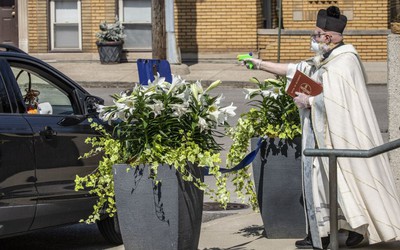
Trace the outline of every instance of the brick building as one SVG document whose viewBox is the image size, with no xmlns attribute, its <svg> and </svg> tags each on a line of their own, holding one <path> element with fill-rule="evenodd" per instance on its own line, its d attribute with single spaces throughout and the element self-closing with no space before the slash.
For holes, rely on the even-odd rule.
<svg viewBox="0 0 400 250">
<path fill-rule="evenodd" d="M 175 0 L 175 27 L 177 44 L 184 60 L 187 55 L 207 56 L 208 55 L 233 57 L 236 53 L 257 52 L 262 59 L 277 60 L 279 47 L 281 61 L 298 60 L 312 55 L 309 49 L 309 36 L 314 27 L 317 10 L 336 4 L 349 19 L 345 34 L 345 42 L 351 43 L 356 47 L 364 61 L 387 61 L 387 36 L 390 32 L 390 18 L 393 0 L 282 0 L 281 23 L 278 19 L 277 0 Z M 97 53 L 95 34 L 101 21 L 106 20 L 112 22 L 115 16 L 119 16 L 124 25 L 127 36 L 124 47 L 129 59 L 134 59 L 137 53 L 151 53 L 151 0 L 7 0 L 0 3 L 2 18 L 0 32 L 1 42 L 14 43 L 29 53 L 75 53 L 78 58 L 79 53 Z M 11 23 L 4 21 L 8 9 L 11 14 Z M 14 33 L 14 38 L 9 39 L 7 32 Z"/>
</svg>

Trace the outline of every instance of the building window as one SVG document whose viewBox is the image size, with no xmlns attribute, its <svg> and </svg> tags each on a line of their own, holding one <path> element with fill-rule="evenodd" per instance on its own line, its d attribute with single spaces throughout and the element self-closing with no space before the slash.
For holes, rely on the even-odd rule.
<svg viewBox="0 0 400 250">
<path fill-rule="evenodd" d="M 50 0 L 51 26 L 51 50 L 82 50 L 81 33 L 81 0 Z"/>
<path fill-rule="evenodd" d="M 119 17 L 125 29 L 124 29 L 126 36 L 124 44 L 124 49 L 145 50 L 151 50 L 152 46 L 152 34 L 151 11 L 151 0 L 119 0 Z"/>
<path fill-rule="evenodd" d="M 279 18 L 277 0 L 262 0 L 262 4 L 263 22 L 263 28 L 268 29 L 274 29 L 278 27 L 278 16 Z"/>
</svg>

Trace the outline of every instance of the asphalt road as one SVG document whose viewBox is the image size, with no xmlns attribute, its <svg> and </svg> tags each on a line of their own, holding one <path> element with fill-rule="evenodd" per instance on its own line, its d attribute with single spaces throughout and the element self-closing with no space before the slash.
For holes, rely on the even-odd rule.
<svg viewBox="0 0 400 250">
<path fill-rule="evenodd" d="M 96 249 L 124 249 L 123 246 L 113 246 L 107 243 L 102 237 L 98 230 L 96 225 L 78 224 L 59 228 L 52 228 L 38 231 L 27 234 L 4 239 L 0 239 L 0 250 L 7 249 L 27 249 L 31 250 L 40 249 L 56 249 L 60 250 L 81 249 L 89 250 Z M 383 135 L 387 138 L 386 134 L 388 129 L 387 92 L 386 85 L 369 85 L 368 88 L 372 103 L 374 107 L 378 120 Z M 240 113 L 247 112 L 248 108 L 245 104 L 243 89 L 223 86 L 214 91 L 216 95 L 222 93 L 225 97 L 223 104 L 228 105 L 232 102 L 238 107 L 236 118 L 229 120 L 230 124 L 234 125 Z M 121 89 L 109 88 L 89 88 L 89 92 L 105 99 L 107 104 L 111 104 L 110 94 L 121 91 Z M 226 149 L 230 144 L 229 139 L 224 139 L 220 142 L 226 145 Z M 236 202 L 234 196 L 232 202 Z M 206 179 L 207 182 L 212 181 Z"/>
</svg>

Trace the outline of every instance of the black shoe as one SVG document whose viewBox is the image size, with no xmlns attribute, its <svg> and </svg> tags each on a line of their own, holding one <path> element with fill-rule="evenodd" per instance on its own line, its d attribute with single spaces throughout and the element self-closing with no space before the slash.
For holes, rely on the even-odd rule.
<svg viewBox="0 0 400 250">
<path fill-rule="evenodd" d="M 362 242 L 364 238 L 363 235 L 352 231 L 349 231 L 347 240 L 346 241 L 346 246 L 350 247 L 354 247 L 358 245 Z"/>
<path fill-rule="evenodd" d="M 302 240 L 299 240 L 295 242 L 295 244 L 296 248 L 301 249 L 313 249 L 311 238 L 308 236 Z"/>
<path fill-rule="evenodd" d="M 302 240 L 296 241 L 295 244 L 296 248 L 301 249 L 319 249 L 313 247 L 312 241 L 310 236 L 308 236 Z M 329 237 L 322 237 L 321 240 L 323 249 L 327 249 L 327 248 L 329 245 L 330 241 Z"/>
<path fill-rule="evenodd" d="M 326 237 L 322 237 L 321 240 L 323 248 L 323 249 L 327 249 L 330 243 L 330 237 L 328 236 Z"/>
</svg>

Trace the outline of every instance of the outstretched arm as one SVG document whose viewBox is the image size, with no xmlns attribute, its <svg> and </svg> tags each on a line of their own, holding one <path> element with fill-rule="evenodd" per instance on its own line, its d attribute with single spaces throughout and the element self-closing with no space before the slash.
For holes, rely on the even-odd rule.
<svg viewBox="0 0 400 250">
<path fill-rule="evenodd" d="M 252 62 L 254 66 L 255 69 L 263 70 L 277 75 L 284 76 L 287 74 L 288 68 L 288 64 L 286 63 L 276 63 L 268 61 L 262 61 L 261 59 L 251 58 L 247 58 L 243 60 L 246 66 L 247 65 L 246 62 Z"/>
</svg>

